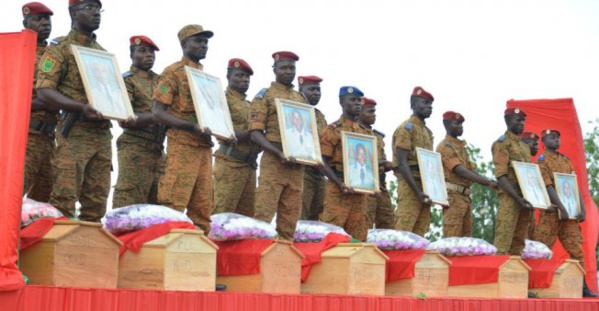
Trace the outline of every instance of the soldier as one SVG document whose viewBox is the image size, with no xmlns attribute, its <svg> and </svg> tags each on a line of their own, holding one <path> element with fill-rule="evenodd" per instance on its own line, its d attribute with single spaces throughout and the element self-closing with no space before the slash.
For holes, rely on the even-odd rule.
<svg viewBox="0 0 599 311">
<path fill-rule="evenodd" d="M 351 132 L 363 134 L 369 134 L 368 130 L 361 126 L 358 121 L 361 110 L 363 93 L 357 88 L 352 86 L 342 86 L 339 93 L 339 100 L 342 110 L 342 115 L 337 121 L 329 125 L 321 136 L 320 140 L 322 156 L 326 164 L 324 168 L 329 178 L 326 184 L 326 193 L 324 201 L 324 208 L 319 220 L 344 228 L 346 232 L 356 239 L 362 241 L 366 241 L 369 222 L 366 201 L 366 195 L 357 193 L 350 187 L 343 185 L 343 150 L 341 132 Z"/>
<path fill-rule="evenodd" d="M 522 192 L 517 180 L 516 174 L 511 162 L 516 161 L 530 163 L 530 150 L 527 144 L 520 141 L 519 135 L 523 132 L 526 116 L 525 112 L 518 108 L 509 108 L 504 111 L 504 119 L 508 130 L 494 142 L 492 146 L 493 161 L 495 166 L 495 176 L 498 181 L 499 190 L 498 194 L 499 206 L 496 218 L 496 224 L 494 244 L 498 249 L 498 254 L 520 255 L 524 247 L 524 243 L 530 223 L 532 205 L 523 198 Z"/>
<path fill-rule="evenodd" d="M 98 0 L 69 0 L 69 11 L 73 27 L 67 36 L 54 39 L 44 53 L 38 66 L 37 87 L 39 99 L 64 111 L 65 116 L 58 124 L 58 129 L 61 133 L 57 138 L 57 146 L 52 164 L 54 183 L 49 203 L 57 208 L 67 217 L 75 217 L 75 206 L 78 200 L 81 205 L 79 220 L 99 222 L 106 210 L 106 203 L 110 188 L 110 174 L 112 154 L 111 143 L 110 121 L 103 118 L 102 114 L 89 105 L 79 71 L 71 51 L 71 44 L 98 50 L 105 50 L 97 43 L 94 31 L 100 27 L 102 3 Z"/>
<path fill-rule="evenodd" d="M 574 173 L 574 169 L 568 157 L 558 152 L 560 145 L 560 132 L 556 130 L 547 130 L 542 131 L 542 140 L 545 147 L 545 152 L 539 156 L 537 160 L 550 200 L 559 209 L 559 214 L 552 211 L 541 211 L 539 219 L 539 224 L 534 235 L 534 239 L 543 243 L 550 248 L 554 246 L 557 236 L 563 247 L 569 254 L 571 258 L 579 261 L 582 267 L 584 267 L 584 252 L 582 247 L 583 239 L 578 223 L 584 221 L 586 217 L 586 213 L 582 196 L 580 199 L 580 212 L 575 219 L 571 219 L 563 203 L 559 198 L 555 188 L 554 173 L 563 173 L 570 174 Z M 588 287 L 583 279 L 583 297 L 598 297 Z"/>
<path fill-rule="evenodd" d="M 318 220 L 319 215 L 323 209 L 326 180 L 322 172 L 315 167 L 305 167 L 304 180 L 304 187 L 302 208 L 301 219 L 308 220 Z M 309 104 L 314 107 L 319 137 L 323 133 L 327 126 L 327 122 L 323 113 L 315 107 L 319 103 L 321 96 L 321 90 L 320 83 L 322 79 L 316 76 L 301 76 L 298 78 L 299 90 L 306 98 Z"/>
<path fill-rule="evenodd" d="M 473 181 L 497 190 L 497 183 L 488 179 L 476 172 L 465 147 L 467 142 L 458 139 L 463 133 L 463 123 L 465 119 L 463 115 L 452 111 L 448 111 L 443 114 L 443 123 L 446 130 L 446 137 L 437 145 L 436 152 L 441 154 L 442 161 L 448 196 L 449 206 L 443 209 L 443 229 L 444 237 L 470 237 L 472 234 L 472 214 L 470 194 L 470 187 Z"/>
<path fill-rule="evenodd" d="M 253 100 L 250 107 L 250 116 L 249 129 L 252 141 L 259 145 L 265 151 L 261 159 L 260 165 L 261 169 L 257 191 L 254 218 L 268 222 L 272 221 L 273 215 L 277 212 L 277 232 L 281 239 L 293 241 L 294 232 L 301 212 L 304 172 L 304 166 L 295 163 L 295 158 L 286 158 L 282 150 L 280 130 L 275 102 L 275 98 L 285 99 L 302 103 L 306 103 L 305 97 L 301 93 L 294 91 L 292 83 L 296 73 L 296 62 L 300 59 L 295 53 L 287 51 L 273 53 L 274 62 L 273 69 L 276 81 L 271 83 L 271 87 L 262 89 Z"/>
<path fill-rule="evenodd" d="M 238 143 L 233 146 L 224 141 L 219 139 L 220 147 L 215 153 L 214 175 L 215 183 L 215 207 L 211 214 L 231 212 L 253 217 L 254 211 L 256 180 L 257 157 L 260 151 L 259 147 L 251 141 L 248 129 L 250 102 L 246 100 L 246 93 L 250 84 L 250 78 L 254 71 L 247 62 L 238 58 L 234 58 L 228 61 L 227 73 L 228 87 L 226 91 L 226 96 L 235 133 Z"/>
<path fill-rule="evenodd" d="M 57 112 L 37 98 L 37 94 L 35 90 L 37 69 L 35 70 L 32 91 L 31 113 L 25 161 L 24 192 L 30 198 L 37 201 L 48 202 L 52 189 L 52 167 L 51 162 L 53 158 L 55 145 L 55 139 L 54 134 L 57 121 Z M 37 66 L 41 57 L 45 50 L 47 45 L 47 40 L 51 32 L 51 17 L 53 13 L 50 9 L 43 4 L 38 2 L 31 2 L 22 6 L 23 22 L 24 28 L 37 32 L 37 40 L 35 66 Z"/>
<path fill-rule="evenodd" d="M 158 180 L 164 174 L 165 158 L 163 150 L 164 136 L 164 126 L 155 123 L 152 114 L 152 96 L 158 75 L 151 70 L 155 60 L 155 51 L 159 51 L 157 45 L 149 38 L 145 36 L 131 36 L 130 41 L 130 56 L 133 61 L 129 71 L 123 74 L 124 80 L 133 109 L 137 117 L 133 120 L 119 122 L 124 131 L 117 141 L 117 151 L 119 166 L 118 178 L 113 196 L 113 208 L 142 203 L 157 204 L 157 196 Z"/>
<path fill-rule="evenodd" d="M 394 155 L 395 175 L 398 180 L 398 194 L 395 229 L 412 232 L 422 236 L 428 231 L 431 217 L 430 207 L 432 203 L 428 195 L 423 192 L 415 147 L 419 147 L 431 151 L 433 147 L 433 134 L 425 125 L 425 119 L 429 118 L 432 113 L 433 96 L 421 87 L 417 86 L 413 90 L 410 100 L 413 114 L 395 130 L 392 141 Z"/>
<path fill-rule="evenodd" d="M 377 130 L 372 128 L 376 120 L 376 101 L 366 97 L 362 97 L 363 103 L 359 119 L 360 124 L 370 132 L 369 134 L 377 137 L 377 150 L 378 154 L 380 194 L 378 197 L 366 197 L 370 222 L 368 226 L 371 229 L 373 222 L 376 228 L 385 229 L 393 229 L 395 224 L 394 212 L 390 194 L 387 189 L 386 178 L 386 172 L 394 169 L 393 163 L 387 160 L 385 153 L 384 134 Z"/>
<path fill-rule="evenodd" d="M 535 133 L 524 131 L 520 136 L 520 140 L 529 146 L 531 156 L 536 156 L 539 150 L 538 144 L 539 136 Z M 527 237 L 531 240 L 533 236 L 535 231 L 536 224 L 535 213 L 533 212 L 531 216 L 531 222 L 529 228 Z"/>
<path fill-rule="evenodd" d="M 210 214 L 212 207 L 213 181 L 212 174 L 212 148 L 211 132 L 209 128 L 200 128 L 198 124 L 188 80 L 186 75 L 185 66 L 201 70 L 204 66 L 199 62 L 205 58 L 208 50 L 208 41 L 213 35 L 212 31 L 206 30 L 200 25 L 187 25 L 178 32 L 178 38 L 182 48 L 183 55 L 182 59 L 168 66 L 159 77 L 153 96 L 153 114 L 157 122 L 171 127 L 167 132 L 168 141 L 167 152 L 167 160 L 165 173 L 159 181 L 158 192 L 158 203 L 182 212 L 187 208 L 187 216 L 207 234 L 210 230 Z"/>
</svg>

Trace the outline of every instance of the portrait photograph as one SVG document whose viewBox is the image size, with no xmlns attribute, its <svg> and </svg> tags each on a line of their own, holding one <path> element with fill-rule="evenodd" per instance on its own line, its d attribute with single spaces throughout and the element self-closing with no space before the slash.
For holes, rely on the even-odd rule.
<svg viewBox="0 0 599 311">
<path fill-rule="evenodd" d="M 291 157 L 295 158 L 296 162 L 308 165 L 315 165 L 322 162 L 320 146 L 315 114 L 313 107 L 305 104 L 276 98 L 275 101 L 281 136 L 283 151 L 286 157 Z"/>
<path fill-rule="evenodd" d="M 423 191 L 431 199 L 433 203 L 446 206 L 449 205 L 442 162 L 440 153 L 416 147 L 416 150 Z"/>
<path fill-rule="evenodd" d="M 512 161 L 512 166 L 514 167 L 520 188 L 525 199 L 532 204 L 533 208 L 546 209 L 551 205 L 541 173 L 537 164 Z"/>
<path fill-rule="evenodd" d="M 233 126 L 227 101 L 219 78 L 208 74 L 202 71 L 187 66 L 185 67 L 199 125 L 202 128 L 208 127 L 214 136 L 223 139 L 227 139 L 235 137 Z"/>
<path fill-rule="evenodd" d="M 124 120 L 134 114 L 130 101 L 115 55 L 107 52 L 71 45 L 72 51 L 79 69 L 89 103 L 92 107 L 102 113 L 105 118 L 117 120 Z"/>
<path fill-rule="evenodd" d="M 554 178 L 556 191 L 559 199 L 565 208 L 568 213 L 569 219 L 576 219 L 581 212 L 579 191 L 577 183 L 577 179 L 576 175 L 572 174 L 554 173 Z"/>
<path fill-rule="evenodd" d="M 369 194 L 373 194 L 379 191 L 379 184 L 377 140 L 375 136 L 346 132 L 342 132 L 342 144 L 344 171 L 344 183 L 348 186 L 353 188 L 356 192 Z"/>
</svg>

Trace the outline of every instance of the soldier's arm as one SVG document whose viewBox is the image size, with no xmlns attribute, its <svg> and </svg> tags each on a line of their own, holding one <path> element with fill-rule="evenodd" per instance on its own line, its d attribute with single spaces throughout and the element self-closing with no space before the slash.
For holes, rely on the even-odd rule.
<svg viewBox="0 0 599 311">
<path fill-rule="evenodd" d="M 152 125 L 156 123 L 154 120 L 152 112 L 148 112 L 144 113 L 135 113 L 135 118 L 130 118 L 124 121 L 119 121 L 119 125 L 124 128 L 141 128 L 146 127 Z M 135 88 L 134 84 L 131 80 L 126 77 L 124 80 L 127 91 L 129 98 L 132 103 L 136 100 L 134 95 L 135 93 Z M 123 75 L 125 76 L 127 73 Z"/>
<path fill-rule="evenodd" d="M 86 118 L 90 120 L 103 120 L 103 115 L 98 111 L 89 105 L 76 101 L 62 94 L 56 90 L 51 88 L 42 88 L 37 90 L 37 94 L 39 99 L 45 103 L 49 104 L 51 106 L 56 107 L 60 109 L 72 112 L 83 112 Z"/>
<path fill-rule="evenodd" d="M 244 129 L 234 129 L 234 132 L 238 142 L 245 142 L 250 140 L 251 136 L 249 131 Z"/>
<path fill-rule="evenodd" d="M 493 181 L 490 180 L 484 176 L 474 171 L 472 171 L 467 169 L 462 165 L 458 165 L 453 168 L 454 173 L 462 178 L 467 179 L 471 181 L 476 182 L 482 185 L 492 187 L 497 187 L 497 184 Z"/>
<path fill-rule="evenodd" d="M 509 195 L 512 199 L 516 201 L 520 208 L 525 209 L 532 209 L 532 205 L 527 201 L 523 198 L 519 196 L 513 187 L 507 176 L 509 168 L 509 153 L 506 149 L 506 146 L 499 142 L 502 142 L 501 137 L 499 141 L 493 144 L 492 149 L 493 162 L 495 166 L 495 177 L 497 178 L 499 187 Z"/>
<path fill-rule="evenodd" d="M 168 106 L 158 101 L 154 100 L 153 103 L 152 112 L 153 120 L 158 123 L 190 131 L 193 131 L 199 134 L 203 134 L 210 135 L 207 129 L 201 129 L 197 123 L 196 123 L 179 118 L 173 115 L 167 111 Z"/>
<path fill-rule="evenodd" d="M 294 162 L 295 160 L 293 158 L 289 158 L 285 157 L 284 153 L 272 144 L 266 137 L 264 133 L 260 130 L 251 130 L 250 133 L 252 141 L 260 146 L 264 150 L 272 153 L 278 157 L 282 163 Z"/>
<path fill-rule="evenodd" d="M 550 202 L 558 208 L 560 212 L 560 218 L 561 220 L 565 220 L 569 218 L 569 215 L 566 209 L 563 205 L 563 204 L 559 198 L 553 184 L 550 184 L 546 186 L 546 187 Z M 550 211 L 555 211 L 553 210 L 555 209 L 551 208 L 547 210 Z"/>
<path fill-rule="evenodd" d="M 503 175 L 498 178 L 498 186 L 509 195 L 512 199 L 516 201 L 520 208 L 532 210 L 532 205 L 526 200 L 518 195 L 512 186 L 506 175 Z"/>
<path fill-rule="evenodd" d="M 331 161 L 331 157 L 322 155 L 323 163 L 319 166 L 318 167 L 323 174 L 330 180 L 336 184 L 343 193 L 353 193 L 355 192 L 352 188 L 345 185 L 337 176 L 333 171 L 329 165 L 328 163 Z"/>
<path fill-rule="evenodd" d="M 586 209 L 584 203 L 583 198 L 581 194 L 579 194 L 580 207 L 581 209 L 580 213 L 577 218 L 577 221 L 580 222 L 584 222 L 586 218 Z"/>
<path fill-rule="evenodd" d="M 408 165 L 408 159 L 409 151 L 405 149 L 397 147 L 396 151 L 398 159 L 398 168 L 399 172 L 412 190 L 418 197 L 422 204 L 431 204 L 432 202 L 428 195 L 424 194 L 418 187 L 410 169 Z"/>
</svg>

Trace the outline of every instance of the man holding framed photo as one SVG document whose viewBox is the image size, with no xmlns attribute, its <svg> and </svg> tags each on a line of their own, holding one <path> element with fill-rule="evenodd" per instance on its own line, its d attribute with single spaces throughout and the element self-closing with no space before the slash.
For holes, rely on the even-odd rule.
<svg viewBox="0 0 599 311">
<path fill-rule="evenodd" d="M 534 235 L 534 239 L 543 243 L 552 249 L 558 237 L 562 245 L 572 259 L 578 260 L 584 269 L 584 251 L 582 247 L 583 239 L 578 223 L 584 221 L 586 217 L 586 212 L 582 198 L 580 198 L 580 212 L 575 219 L 571 219 L 565 206 L 558 196 L 555 186 L 554 173 L 561 173 L 572 174 L 574 169 L 568 157 L 558 152 L 560 145 L 560 132 L 556 130 L 548 129 L 541 132 L 542 137 L 542 141 L 545 147 L 544 153 L 538 157 L 537 162 L 539 166 L 551 203 L 557 206 L 559 213 L 552 211 L 541 211 L 539 218 L 539 222 Z M 583 297 L 598 297 L 599 295 L 591 292 L 584 280 L 583 287 Z M 566 185 L 571 185 L 567 181 Z M 574 189 L 570 189 L 574 194 Z"/>
<path fill-rule="evenodd" d="M 94 32 L 100 27 L 102 4 L 99 0 L 69 0 L 69 10 L 72 28 L 67 36 L 54 39 L 47 48 L 38 66 L 37 87 L 39 99 L 62 110 L 64 118 L 58 122 L 57 147 L 52 164 L 54 183 L 49 203 L 57 208 L 67 217 L 75 217 L 75 207 L 78 200 L 81 205 L 80 220 L 98 222 L 105 215 L 107 198 L 110 190 L 110 175 L 112 155 L 111 143 L 112 135 L 110 131 L 111 123 L 96 110 L 89 105 L 79 70 L 71 50 L 71 45 L 75 45 L 105 51 L 97 42 Z"/>
</svg>

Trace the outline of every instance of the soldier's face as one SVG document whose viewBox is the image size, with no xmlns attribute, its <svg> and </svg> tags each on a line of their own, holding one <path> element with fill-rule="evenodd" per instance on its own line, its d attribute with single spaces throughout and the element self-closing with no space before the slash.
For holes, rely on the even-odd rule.
<svg viewBox="0 0 599 311">
<path fill-rule="evenodd" d="M 228 78 L 228 83 L 229 87 L 236 91 L 240 93 L 245 94 L 249 88 L 250 82 L 250 75 L 245 71 L 237 69 L 232 69 L 231 73 L 227 76 Z"/>
<path fill-rule="evenodd" d="M 155 60 L 155 52 L 153 48 L 146 46 L 141 45 L 135 47 L 133 52 L 131 55 L 132 61 L 134 66 L 143 70 L 149 70 L 153 67 Z"/>
<path fill-rule="evenodd" d="M 373 106 L 369 106 L 367 107 L 362 107 L 362 110 L 359 116 L 359 120 L 364 124 L 369 125 L 373 125 L 376 121 L 376 108 Z"/>
<path fill-rule="evenodd" d="M 526 140 L 527 146 L 528 144 L 532 156 L 535 156 L 538 152 L 539 151 L 538 142 L 537 140 L 532 139 L 527 141 Z"/>
<path fill-rule="evenodd" d="M 295 61 L 289 60 L 278 61 L 274 66 L 274 71 L 277 82 L 286 85 L 291 85 L 294 79 L 296 74 L 296 70 Z"/>
<path fill-rule="evenodd" d="M 310 85 L 305 85 L 301 88 L 300 92 L 302 92 L 306 97 L 311 105 L 315 106 L 319 103 L 321 96 L 321 88 L 319 84 L 308 84 Z"/>
<path fill-rule="evenodd" d="M 207 54 L 208 48 L 208 44 L 209 40 L 206 36 L 202 35 L 195 35 L 188 38 L 183 41 L 183 46 L 184 54 L 189 58 L 193 60 L 200 60 L 205 59 Z"/>
<path fill-rule="evenodd" d="M 543 139 L 543 141 L 545 145 L 548 149 L 559 149 L 559 148 L 561 144 L 560 136 L 553 134 L 548 134 L 550 135 L 546 135 Z"/>
<path fill-rule="evenodd" d="M 24 28 L 35 31 L 38 35 L 37 40 L 41 42 L 47 40 L 50 35 L 52 27 L 51 22 L 51 16 L 46 14 L 42 15 L 31 15 L 26 18 L 23 22 Z"/>
<path fill-rule="evenodd" d="M 342 108 L 343 108 L 344 113 L 354 117 L 358 117 L 360 114 L 362 110 L 362 101 L 360 96 L 349 94 L 351 95 L 343 95 L 340 99 Z"/>
<path fill-rule="evenodd" d="M 462 135 L 463 133 L 463 121 L 457 120 L 447 120 L 449 121 L 445 121 L 445 125 L 446 129 L 450 135 L 454 137 L 458 137 Z"/>
<path fill-rule="evenodd" d="M 85 31 L 92 32 L 98 29 L 100 25 L 101 19 L 101 6 L 97 3 L 82 3 L 71 8 L 72 13 L 73 21 L 79 28 Z"/>
<path fill-rule="evenodd" d="M 521 115 L 510 115 L 506 117 L 505 121 L 508 128 L 511 132 L 517 135 L 519 135 L 523 132 L 525 123 L 525 117 Z"/>
<path fill-rule="evenodd" d="M 415 115 L 420 118 L 423 119 L 429 118 L 431 115 L 433 110 L 432 106 L 433 102 L 431 100 L 419 97 L 415 97 L 412 103 L 412 109 Z"/>
</svg>

